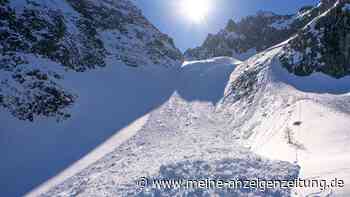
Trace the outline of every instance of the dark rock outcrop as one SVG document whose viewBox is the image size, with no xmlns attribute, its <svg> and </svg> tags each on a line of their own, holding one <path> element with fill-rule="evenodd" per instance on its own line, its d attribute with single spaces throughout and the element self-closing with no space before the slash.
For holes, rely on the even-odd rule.
<svg viewBox="0 0 350 197">
<path fill-rule="evenodd" d="M 309 75 L 314 72 L 322 72 L 336 78 L 340 78 L 350 74 L 350 1 L 324 1 L 324 3 L 332 6 L 325 12 L 316 18 L 298 33 L 294 38 L 289 41 L 281 55 L 281 59 L 285 67 L 291 72 L 301 76 Z"/>
<path fill-rule="evenodd" d="M 296 75 L 304 76 L 312 74 L 314 72 L 321 72 L 333 77 L 338 78 L 343 77 L 350 74 L 350 0 L 321 0 L 317 6 L 303 6 L 296 15 L 279 15 L 269 12 L 259 12 L 255 15 L 244 18 L 237 23 L 230 19 L 225 29 L 214 35 L 209 34 L 203 45 L 194 49 L 190 49 L 185 52 L 185 58 L 191 60 L 204 59 L 221 56 L 232 56 L 238 59 L 244 60 L 254 55 L 259 52 L 288 40 L 284 48 L 284 52 L 279 55 L 284 67 Z"/>
<path fill-rule="evenodd" d="M 293 15 L 279 15 L 269 12 L 264 12 L 260 11 L 255 15 L 246 17 L 237 23 L 230 19 L 225 28 L 215 35 L 209 34 L 202 46 L 192 49 L 188 49 L 185 53 L 185 59 L 192 60 L 204 59 L 221 56 L 232 56 L 240 60 L 244 60 L 257 53 L 283 41 L 295 33 L 296 33 L 299 20 Z"/>
<path fill-rule="evenodd" d="M 0 106 L 9 111 L 19 119 L 32 120 L 37 116 L 51 116 L 59 119 L 69 117 L 65 110 L 69 106 L 73 104 L 76 96 L 59 85 L 59 81 L 62 77 L 56 71 L 59 67 L 71 72 L 80 72 L 106 66 L 107 59 L 135 67 L 153 65 L 168 67 L 178 67 L 182 60 L 182 54 L 174 45 L 172 39 L 155 28 L 129 0 L 103 0 L 99 1 L 91 0 L 50 0 L 46 1 L 32 0 L 20 0 L 16 1 L 6 0 L 0 0 Z"/>
</svg>

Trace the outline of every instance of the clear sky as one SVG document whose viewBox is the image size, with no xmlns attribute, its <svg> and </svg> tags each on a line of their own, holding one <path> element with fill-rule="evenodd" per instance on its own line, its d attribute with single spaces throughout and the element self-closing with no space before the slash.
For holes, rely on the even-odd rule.
<svg viewBox="0 0 350 197">
<path fill-rule="evenodd" d="M 230 18 L 237 20 L 245 16 L 253 14 L 260 10 L 286 14 L 294 13 L 301 7 L 305 5 L 315 5 L 320 1 L 316 0 L 134 0 L 137 6 L 142 10 L 144 15 L 161 31 L 167 34 L 173 38 L 177 47 L 182 51 L 201 45 L 208 33 L 215 33 L 224 27 Z M 203 9 L 204 4 L 208 4 L 206 12 L 199 22 L 192 19 L 198 15 L 201 15 L 200 10 Z M 188 5 L 190 1 L 195 1 L 194 6 L 193 4 Z"/>
</svg>

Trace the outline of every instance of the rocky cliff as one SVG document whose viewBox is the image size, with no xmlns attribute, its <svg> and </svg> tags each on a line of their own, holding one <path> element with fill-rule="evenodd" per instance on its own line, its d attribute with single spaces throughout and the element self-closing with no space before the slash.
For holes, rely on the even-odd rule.
<svg viewBox="0 0 350 197">
<path fill-rule="evenodd" d="M 309 75 L 314 72 L 322 72 L 336 78 L 340 78 L 350 74 L 350 1 L 344 1 L 326 1 L 326 3 L 331 4 L 331 7 L 326 11 L 312 20 L 310 23 L 303 28 L 290 40 L 289 40 L 281 57 L 283 64 L 289 71 L 299 75 Z"/>
<path fill-rule="evenodd" d="M 99 1 L 89 0 L 0 0 L 0 107 L 9 111 L 19 119 L 32 120 L 37 116 L 52 116 L 60 119 L 70 117 L 64 110 L 69 106 L 73 104 L 76 97 L 73 92 L 69 92 L 59 85 L 64 76 L 55 71 L 63 67 L 67 72 L 80 72 L 106 66 L 108 62 L 122 63 L 126 65 L 135 67 L 152 65 L 170 67 L 177 67 L 182 60 L 182 54 L 174 45 L 172 39 L 155 28 L 129 0 L 103 0 Z"/>
</svg>

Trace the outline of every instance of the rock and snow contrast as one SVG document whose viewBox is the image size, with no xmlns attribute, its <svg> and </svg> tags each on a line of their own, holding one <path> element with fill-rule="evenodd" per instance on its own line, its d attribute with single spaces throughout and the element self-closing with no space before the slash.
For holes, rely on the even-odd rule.
<svg viewBox="0 0 350 197">
<path fill-rule="evenodd" d="M 107 155 L 63 183 L 47 191 L 42 196 L 143 196 L 157 194 L 161 196 L 174 195 L 225 195 L 240 194 L 261 195 L 266 194 L 272 196 L 288 196 L 291 192 L 287 190 L 257 191 L 237 191 L 233 192 L 213 191 L 184 191 L 180 190 L 166 191 L 139 191 L 135 183 L 139 178 L 144 176 L 170 178 L 191 177 L 196 178 L 208 176 L 225 178 L 232 177 L 244 177 L 266 179 L 293 179 L 297 177 L 299 170 L 298 166 L 287 162 L 270 160 L 259 157 L 240 144 L 239 136 L 234 133 L 230 124 L 232 116 L 228 116 L 218 104 L 222 97 L 232 71 L 239 68 L 242 63 L 231 58 L 216 58 L 208 60 L 185 63 L 179 73 L 175 73 L 176 81 L 175 91 L 166 102 L 149 114 L 147 123 L 133 136 Z M 28 196 L 41 194 L 34 191 Z"/>
<path fill-rule="evenodd" d="M 347 28 L 350 2 L 341 0 L 321 1 L 316 7 L 305 7 L 296 15 L 282 16 L 266 12 L 261 12 L 236 24 L 231 21 L 226 29 L 235 29 L 219 33 L 220 40 L 208 48 L 198 49 L 198 53 L 186 52 L 185 59 L 190 53 L 195 54 L 181 65 L 182 57 L 169 38 L 150 25 L 135 6 L 127 0 L 113 1 L 75 1 L 71 0 L 61 1 L 48 0 L 22 1 L 1 1 L 1 12 L 9 12 L 9 19 L 0 18 L 5 31 L 18 36 L 6 42 L 1 39 L 1 80 L 0 101 L 3 108 L 0 114 L 1 125 L 0 152 L 3 156 L 0 165 L 0 196 L 228 196 L 350 196 L 350 132 L 350 88 L 348 39 L 350 32 Z M 345 187 L 313 188 L 276 188 L 263 190 L 238 188 L 230 190 L 213 189 L 209 190 L 195 188 L 187 190 L 180 188 L 138 188 L 136 183 L 142 176 L 150 179 L 234 179 L 293 180 L 299 178 L 306 180 L 338 179 L 345 181 Z M 10 50 L 11 42 L 17 39 L 27 39 L 21 31 L 10 25 L 24 15 L 23 2 L 35 13 L 46 17 L 53 9 L 60 13 L 67 28 L 62 36 L 57 39 L 51 52 L 43 54 L 34 47 L 37 38 L 23 48 Z M 102 53 L 103 69 L 80 61 L 78 53 L 70 56 L 79 60 L 61 62 L 60 50 L 69 47 L 92 57 L 84 60 L 99 60 L 83 52 L 85 47 L 92 47 L 96 53 Z M 254 36 L 264 35 L 267 25 L 271 31 L 282 36 L 273 36 L 276 40 L 261 39 L 266 43 L 254 42 Z M 123 19 L 120 26 L 111 27 L 111 21 L 101 25 L 97 17 L 107 17 L 111 20 Z M 76 23 L 81 20 L 84 28 L 96 28 L 92 37 L 85 35 Z M 48 101 L 59 105 L 51 106 L 41 94 L 49 94 L 54 99 L 64 99 L 68 104 L 55 100 Z M 101 43 L 101 48 L 81 45 L 92 42 Z M 250 21 L 255 21 L 263 25 L 251 29 Z M 127 49 L 121 40 L 138 46 Z M 68 40 L 68 35 L 91 41 Z M 32 34 L 36 37 L 46 32 L 38 27 L 39 31 Z M 16 68 L 39 70 L 33 74 Z M 46 90 L 46 86 L 54 88 L 57 94 Z M 116 16 L 110 15 L 110 9 L 121 15 Z M 241 60 L 234 58 L 248 51 Z M 64 120 L 57 122 L 57 116 L 64 116 Z M 29 91 L 28 100 L 21 99 Z M 22 103 L 8 103 L 12 99 Z M 227 49 L 224 53 L 212 51 Z M 46 22 L 52 22 L 52 18 L 48 17 Z M 73 29 L 81 33 L 70 33 Z M 122 31 L 126 26 L 128 34 Z M 140 38 L 137 32 L 144 32 Z M 130 65 L 132 59 L 138 62 Z M 22 108 L 28 104 L 34 107 Z"/>
<path fill-rule="evenodd" d="M 0 22 L 1 26 L 0 35 L 0 56 L 1 84 L 0 105 L 19 119 L 34 121 L 38 116 L 47 116 L 62 119 L 68 118 L 70 114 L 66 112 L 66 108 L 72 105 L 76 99 L 75 92 L 69 91 L 67 86 L 61 86 L 59 80 L 64 77 L 64 71 L 71 72 L 81 72 L 91 70 L 95 68 L 108 66 L 111 62 L 116 63 L 120 62 L 133 67 L 156 65 L 160 67 L 176 67 L 182 60 L 182 54 L 174 45 L 172 39 L 160 32 L 142 16 L 141 11 L 127 0 L 110 1 L 106 0 L 101 1 L 89 0 L 80 1 L 72 0 L 36 0 L 32 1 L 26 0 L 1 0 L 0 4 L 1 14 Z"/>
<path fill-rule="evenodd" d="M 232 56 L 241 60 L 245 60 L 255 54 L 286 40 L 298 32 L 314 19 L 324 13 L 334 5 L 334 1 L 323 0 L 316 6 L 306 6 L 301 8 L 296 14 L 288 15 L 282 15 L 271 12 L 261 11 L 256 14 L 257 15 L 248 16 L 237 22 L 230 19 L 225 28 L 221 30 L 216 34 L 209 34 L 208 36 L 202 45 L 193 49 L 188 49 L 184 54 L 186 60 L 193 60 L 204 59 L 221 56 Z M 332 20 L 324 20 L 322 26 L 329 28 L 327 32 L 330 32 L 332 25 L 342 29 L 345 25 L 347 21 L 344 21 L 346 14 L 342 17 L 337 15 L 336 11 L 333 11 L 333 16 L 337 16 Z M 343 17 L 342 25 L 338 25 L 337 20 L 342 20 Z M 342 8 L 343 3 L 338 5 L 338 7 Z M 331 24 L 331 26 L 326 26 Z"/>
<path fill-rule="evenodd" d="M 182 54 L 173 44 L 173 40 L 158 30 L 142 16 L 141 11 L 128 0 L 109 1 L 81 0 L 0 0 L 0 9 L 0 142 L 2 159 L 0 163 L 0 196 L 20 196 L 62 171 L 113 136 L 116 132 L 127 126 L 135 120 L 142 117 L 165 101 L 173 92 L 173 73 L 181 67 Z"/>
</svg>

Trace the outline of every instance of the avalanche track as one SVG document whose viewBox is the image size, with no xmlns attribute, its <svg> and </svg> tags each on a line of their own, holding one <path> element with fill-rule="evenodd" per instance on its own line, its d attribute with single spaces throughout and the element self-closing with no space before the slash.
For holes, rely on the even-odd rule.
<svg viewBox="0 0 350 197">
<path fill-rule="evenodd" d="M 49 192 L 42 194 L 44 196 L 107 196 L 111 195 L 118 196 L 145 196 L 147 192 L 162 193 L 161 195 L 180 195 L 185 191 L 175 189 L 171 191 L 139 191 L 134 182 L 141 177 L 166 177 L 171 178 L 188 176 L 195 178 L 205 176 L 215 178 L 243 177 L 252 178 L 271 179 L 275 178 L 284 179 L 297 177 L 299 167 L 286 162 L 263 159 L 240 145 L 236 134 L 228 126 L 228 117 L 219 111 L 217 107 L 224 94 L 226 86 L 232 72 L 242 62 L 229 58 L 216 58 L 209 60 L 185 63 L 179 73 L 177 89 L 167 102 L 149 114 L 148 122 L 139 130 L 137 134 L 95 163 L 74 176 L 68 179 L 64 183 L 52 188 Z M 208 191 L 194 190 L 189 192 L 195 194 L 215 193 L 232 195 L 232 192 L 240 193 L 261 194 L 261 190 L 251 191 L 239 190 L 229 192 L 225 191 Z M 277 189 L 264 192 L 271 195 L 278 194 L 286 197 L 290 192 L 289 190 Z M 185 170 L 190 168 L 194 170 L 190 173 Z"/>
<path fill-rule="evenodd" d="M 350 188 L 328 188 L 322 191 L 318 188 L 308 189 L 283 190 L 279 188 L 265 191 L 240 189 L 231 191 L 214 190 L 210 191 L 196 189 L 185 191 L 180 189 L 160 190 L 154 188 L 139 191 L 134 182 L 141 177 L 176 178 L 232 178 L 236 177 L 285 180 L 300 177 L 305 179 L 318 178 L 332 179 L 337 178 L 350 182 L 349 161 L 349 149 L 350 105 L 350 77 L 336 80 L 320 74 L 314 74 L 309 77 L 295 77 L 282 68 L 277 57 L 281 47 L 275 47 L 242 62 L 229 58 L 221 58 L 185 63 L 176 78 L 176 90 L 166 102 L 150 113 L 147 123 L 133 136 L 102 158 L 62 183 L 52 188 L 41 196 L 144 196 L 150 195 L 165 196 L 170 195 L 195 196 L 215 195 L 224 196 L 240 195 L 267 196 L 302 196 L 313 195 L 326 196 L 330 194 L 346 195 L 350 193 Z"/>
</svg>

